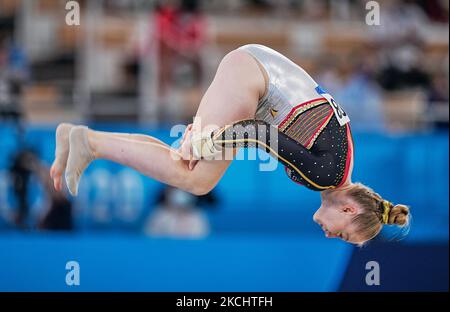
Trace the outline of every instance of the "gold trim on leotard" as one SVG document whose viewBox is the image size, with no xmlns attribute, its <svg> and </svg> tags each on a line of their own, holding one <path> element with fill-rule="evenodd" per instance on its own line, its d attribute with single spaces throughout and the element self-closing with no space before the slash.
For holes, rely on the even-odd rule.
<svg viewBox="0 0 450 312">
<path fill-rule="evenodd" d="M 312 181 L 299 169 L 286 159 L 278 154 L 278 153 L 265 143 L 255 139 L 248 138 L 246 139 L 222 140 L 214 140 L 214 143 L 222 144 L 231 143 L 250 143 L 248 142 L 260 144 L 266 148 L 266 149 L 271 151 L 277 158 L 282 160 L 289 165 L 306 181 L 316 188 L 324 190 L 327 189 L 335 188 L 335 186 L 321 186 L 317 184 Z"/>
</svg>

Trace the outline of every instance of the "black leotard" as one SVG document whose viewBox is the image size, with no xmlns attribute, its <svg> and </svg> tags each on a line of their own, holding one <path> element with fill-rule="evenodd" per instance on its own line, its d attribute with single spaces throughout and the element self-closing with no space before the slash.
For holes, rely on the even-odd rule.
<svg viewBox="0 0 450 312">
<path fill-rule="evenodd" d="M 338 186 L 344 182 L 348 174 L 352 155 L 351 132 L 348 124 L 340 126 L 334 114 L 329 121 L 308 149 L 299 142 L 280 130 L 277 126 L 271 125 L 264 121 L 252 119 L 242 120 L 213 133 L 213 141 L 217 146 L 226 148 L 235 147 L 257 147 L 263 149 L 285 165 L 288 176 L 294 181 L 316 191 L 321 191 Z"/>
</svg>

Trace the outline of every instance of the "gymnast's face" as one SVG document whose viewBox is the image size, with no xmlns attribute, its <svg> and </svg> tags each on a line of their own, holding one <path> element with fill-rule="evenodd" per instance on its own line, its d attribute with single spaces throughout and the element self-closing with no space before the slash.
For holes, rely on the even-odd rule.
<svg viewBox="0 0 450 312">
<path fill-rule="evenodd" d="M 347 242 L 359 244 L 362 241 L 356 233 L 354 225 L 352 223 L 353 218 L 360 212 L 357 205 L 348 201 L 343 191 L 334 190 L 328 191 L 321 192 L 322 203 L 320 207 L 313 216 L 314 221 L 321 226 L 327 238 L 339 238 Z"/>
</svg>

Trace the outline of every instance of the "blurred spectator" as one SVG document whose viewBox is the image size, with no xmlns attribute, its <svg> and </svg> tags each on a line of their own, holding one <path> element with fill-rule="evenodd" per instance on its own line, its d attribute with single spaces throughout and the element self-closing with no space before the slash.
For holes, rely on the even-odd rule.
<svg viewBox="0 0 450 312">
<path fill-rule="evenodd" d="M 39 161 L 39 159 L 35 158 L 32 166 L 33 172 L 38 178 L 46 194 L 49 203 L 47 209 L 45 209 L 41 218 L 38 223 L 38 228 L 42 230 L 52 230 L 56 231 L 65 230 L 73 230 L 72 202 L 67 198 L 67 194 L 63 192 L 58 192 L 54 189 L 53 182 L 49 175 L 49 168 Z"/>
<path fill-rule="evenodd" d="M 371 27 L 376 44 L 378 45 L 380 62 L 379 79 L 381 86 L 388 90 L 396 90 L 409 87 L 428 87 L 430 78 L 423 65 L 423 45 L 424 29 L 428 21 L 428 18 L 421 8 L 414 2 L 407 2 L 399 0 L 393 0 L 388 2 L 383 2 L 381 9 L 381 25 L 376 27 Z"/>
<path fill-rule="evenodd" d="M 27 228 L 27 219 L 29 212 L 28 194 L 29 186 L 29 178 L 33 170 L 32 165 L 36 156 L 32 151 L 23 149 L 18 152 L 14 157 L 9 172 L 13 186 L 13 189 L 17 204 L 17 208 L 16 213 L 14 220 L 17 227 L 22 228 Z"/>
<path fill-rule="evenodd" d="M 336 60 L 326 64 L 319 75 L 318 80 L 322 86 L 326 88 L 330 93 L 351 117 L 352 125 L 354 129 L 369 131 L 378 131 L 385 128 L 385 122 L 382 107 L 382 101 L 379 89 L 371 77 L 370 72 L 364 71 L 364 67 L 359 61 L 361 58 L 356 55 L 351 55 L 347 56 L 330 58 Z"/>
<path fill-rule="evenodd" d="M 14 21 L 7 19 L 0 19 L 0 117 L 12 118 L 16 120 L 20 119 L 21 112 L 20 105 L 19 96 L 21 92 L 21 87 L 28 78 L 29 75 L 28 64 L 25 54 L 21 48 L 14 43 L 12 34 L 14 29 Z"/>
<path fill-rule="evenodd" d="M 197 205 L 199 200 L 193 195 L 176 188 L 168 187 L 163 190 L 160 202 L 154 212 L 150 217 L 147 222 L 144 230 L 146 234 L 158 236 L 181 237 L 189 237 L 194 238 L 203 237 L 209 234 L 209 222 Z"/>
<path fill-rule="evenodd" d="M 72 206 L 65 193 L 54 191 L 53 183 L 49 175 L 49 168 L 42 163 L 34 152 L 26 149 L 21 149 L 15 156 L 10 170 L 10 174 L 13 185 L 14 194 L 16 198 L 17 205 L 17 209 L 14 221 L 17 227 L 24 229 L 29 228 L 33 221 L 27 220 L 29 215 L 30 205 L 28 201 L 29 197 L 30 183 L 30 176 L 35 175 L 42 186 L 49 203 L 48 209 L 44 213 L 42 218 L 38 222 L 38 228 L 48 230 L 70 230 L 73 228 L 72 213 Z"/>
<path fill-rule="evenodd" d="M 158 77 L 159 84 L 158 97 L 165 105 L 168 100 L 166 98 L 169 89 L 174 87 L 177 84 L 186 87 L 198 87 L 203 78 L 203 70 L 201 60 L 201 53 L 206 41 L 206 21 L 200 9 L 198 0 L 182 0 L 175 2 L 163 2 L 157 5 L 155 12 L 155 27 L 154 39 L 158 48 L 157 52 L 159 68 Z M 187 71 L 191 74 L 186 75 L 183 71 Z"/>
<path fill-rule="evenodd" d="M 415 2 L 422 7 L 424 11 L 428 16 L 429 18 L 435 22 L 448 23 L 449 21 L 449 0 L 410 0 L 406 2 Z"/>
</svg>

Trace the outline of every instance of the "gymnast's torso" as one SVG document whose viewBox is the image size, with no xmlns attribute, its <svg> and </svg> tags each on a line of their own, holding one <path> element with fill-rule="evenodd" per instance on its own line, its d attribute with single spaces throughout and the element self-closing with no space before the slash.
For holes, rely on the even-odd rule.
<svg viewBox="0 0 450 312">
<path fill-rule="evenodd" d="M 278 128 L 281 136 L 279 140 L 281 143 L 278 158 L 285 166 L 287 175 L 294 181 L 314 190 L 323 190 L 340 186 L 345 182 L 351 173 L 353 153 L 353 147 L 348 117 L 345 112 L 324 89 L 320 87 L 306 71 L 283 55 L 273 49 L 257 44 L 250 44 L 238 48 L 245 51 L 255 58 L 266 72 L 267 85 L 265 95 L 259 100 L 254 119 Z M 290 143 L 284 146 L 284 141 Z"/>
<path fill-rule="evenodd" d="M 306 71 L 286 57 L 278 52 L 265 46 L 257 44 L 249 44 L 239 48 L 239 50 L 243 50 L 252 55 L 262 66 L 266 72 L 267 84 L 265 95 L 260 99 L 255 116 L 256 119 L 263 120 L 274 125 L 280 125 L 293 108 L 302 103 L 305 103 L 314 99 L 323 98 L 314 90 L 318 85 L 309 75 Z"/>
</svg>

